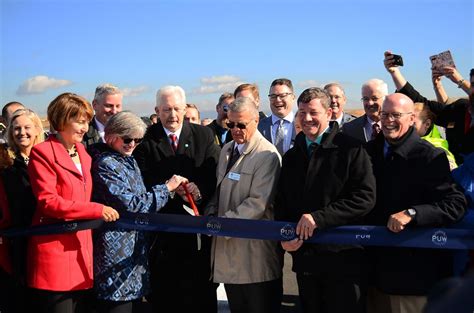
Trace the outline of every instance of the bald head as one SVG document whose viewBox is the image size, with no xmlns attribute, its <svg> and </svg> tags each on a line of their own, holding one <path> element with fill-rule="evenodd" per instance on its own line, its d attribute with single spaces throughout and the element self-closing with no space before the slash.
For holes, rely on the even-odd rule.
<svg viewBox="0 0 474 313">
<path fill-rule="evenodd" d="M 396 94 L 391 94 L 385 97 L 382 108 L 381 116 L 382 130 L 385 137 L 388 142 L 393 143 L 399 140 L 407 133 L 411 126 L 413 126 L 415 117 L 414 110 L 414 104 L 412 100 L 406 96 L 400 93 L 394 93 Z"/>
</svg>

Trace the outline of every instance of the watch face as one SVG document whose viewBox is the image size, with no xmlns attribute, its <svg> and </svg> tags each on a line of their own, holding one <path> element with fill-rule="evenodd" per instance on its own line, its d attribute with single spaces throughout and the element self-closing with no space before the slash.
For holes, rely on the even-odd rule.
<svg viewBox="0 0 474 313">
<path fill-rule="evenodd" d="M 407 210 L 409 215 L 409 216 L 414 217 L 416 214 L 416 210 L 410 208 L 410 209 Z"/>
</svg>

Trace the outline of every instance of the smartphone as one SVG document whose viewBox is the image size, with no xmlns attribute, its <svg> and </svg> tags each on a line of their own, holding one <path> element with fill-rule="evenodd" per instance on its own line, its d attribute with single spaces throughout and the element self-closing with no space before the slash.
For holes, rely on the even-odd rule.
<svg viewBox="0 0 474 313">
<path fill-rule="evenodd" d="M 403 63 L 403 59 L 401 55 L 392 54 L 392 64 L 393 66 L 398 65 L 396 66 L 401 66 L 405 65 Z"/>
</svg>

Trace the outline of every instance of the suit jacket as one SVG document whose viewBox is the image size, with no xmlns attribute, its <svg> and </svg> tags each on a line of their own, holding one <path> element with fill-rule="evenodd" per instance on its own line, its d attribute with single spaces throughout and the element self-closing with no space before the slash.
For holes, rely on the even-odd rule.
<svg viewBox="0 0 474 313">
<path fill-rule="evenodd" d="M 202 208 L 214 193 L 216 184 L 216 170 L 220 149 L 214 142 L 212 131 L 208 127 L 192 124 L 184 121 L 178 144 L 177 153 L 174 153 L 161 123 L 160 122 L 149 127 L 143 141 L 134 151 L 134 156 L 140 168 L 146 188 L 150 191 L 153 186 L 164 183 L 174 174 L 184 176 L 197 185 L 202 195 L 202 200 L 197 206 L 202 215 Z M 188 255 L 197 249 L 196 234 L 160 233 L 159 239 L 160 249 L 180 254 Z M 183 208 L 184 201 L 177 195 L 163 207 L 160 212 L 176 214 L 188 214 Z M 203 243 L 207 237 L 203 236 Z"/>
<path fill-rule="evenodd" d="M 90 172 L 91 164 L 91 159 L 82 144 L 75 144 L 81 162 L 83 175 L 79 172 L 64 146 L 55 136 L 50 136 L 46 141 L 34 146 L 31 152 L 28 171 L 33 192 L 37 199 L 37 208 L 33 217 L 32 225 L 41 225 L 79 219 L 95 219 L 102 218 L 103 205 L 98 203 L 90 202 L 92 189 L 92 180 Z M 31 236 L 28 247 L 28 271 L 27 282 L 29 286 L 34 288 L 58 291 L 65 291 L 89 289 L 93 287 L 92 252 L 92 240 L 91 229 L 70 233 L 36 236 Z"/>
<path fill-rule="evenodd" d="M 358 117 L 352 115 L 345 112 L 343 112 L 343 116 L 342 118 L 341 125 L 339 125 L 340 130 L 341 128 L 344 124 L 354 120 Z"/>
<path fill-rule="evenodd" d="M 373 174 L 369 157 L 361 143 L 341 132 L 336 123 L 331 129 L 329 133 L 324 134 L 320 145 L 316 147 L 311 156 L 309 157 L 305 135 L 302 131 L 296 138 L 295 146 L 284 155 L 281 175 L 278 185 L 275 206 L 278 220 L 298 222 L 303 214 L 311 213 L 319 229 L 351 224 L 360 224 L 364 217 L 375 205 L 375 178 Z M 344 250 L 357 248 L 350 245 L 335 245 L 305 244 L 293 254 L 293 270 L 297 272 L 315 272 L 323 270 L 326 261 L 324 252 L 338 252 Z"/>
<path fill-rule="evenodd" d="M 403 93 L 415 102 L 420 102 L 425 103 L 436 116 L 436 124 L 446 128 L 446 138 L 449 144 L 449 149 L 454 155 L 458 164 L 462 163 L 465 156 L 474 151 L 474 128 L 470 128 L 466 135 L 465 132 L 465 123 L 466 111 L 468 110 L 469 100 L 461 98 L 450 104 L 446 105 L 436 101 L 430 101 L 419 93 L 408 81 L 398 92 Z"/>
<path fill-rule="evenodd" d="M 84 134 L 82 143 L 83 143 L 87 150 L 89 150 L 92 145 L 103 142 L 99 134 L 95 119 L 94 117 L 89 124 L 89 128 L 87 132 Z"/>
<path fill-rule="evenodd" d="M 272 138 L 272 115 L 269 116 L 259 121 L 258 128 L 259 132 L 271 143 L 273 143 Z M 290 149 L 292 146 L 296 136 L 296 131 L 294 125 L 294 121 L 292 124 L 291 138 L 290 145 Z"/>
<path fill-rule="evenodd" d="M 366 116 L 365 114 L 353 120 L 342 125 L 342 132 L 358 140 L 363 143 L 367 142 L 369 140 L 367 140 L 364 127 L 368 121 Z"/>
<path fill-rule="evenodd" d="M 466 201 L 462 193 L 458 190 L 451 177 L 448 159 L 445 153 L 419 137 L 412 126 L 407 134 L 393 148 L 392 156 L 388 158 L 384 157 L 384 136 L 379 136 L 367 144 L 367 149 L 372 159 L 374 171 L 377 181 L 377 199 L 376 206 L 367 217 L 368 224 L 386 226 L 390 215 L 413 207 L 417 212 L 415 219 L 408 224 L 407 228 L 418 227 L 443 227 L 451 224 L 462 218 L 466 207 Z M 375 277 L 375 283 L 378 288 L 389 294 L 408 295 L 425 295 L 439 281 L 451 275 L 452 271 L 452 252 L 448 250 L 436 249 L 398 248 L 389 247 L 385 248 L 372 248 L 375 252 L 371 259 L 374 263 Z"/>
<path fill-rule="evenodd" d="M 242 153 L 237 161 L 228 172 L 240 175 L 238 180 L 229 178 L 226 169 L 234 146 L 234 142 L 227 143 L 221 151 L 218 168 L 218 191 L 208 206 L 207 213 L 216 214 L 220 217 L 262 220 L 273 220 L 273 209 L 271 205 L 280 169 L 281 162 L 279 154 L 275 147 L 256 131 L 250 140 L 244 147 Z M 211 257 L 213 264 L 214 281 L 223 283 L 238 284 L 257 283 L 276 279 L 282 276 L 280 259 L 277 250 L 277 242 L 273 241 L 223 237 L 213 237 L 213 243 Z"/>
<path fill-rule="evenodd" d="M 227 143 L 231 141 L 232 141 L 232 135 L 230 130 L 226 132 L 225 142 L 222 142 L 221 136 L 218 135 L 217 130 L 220 126 L 218 125 L 216 120 L 214 120 L 206 127 L 208 127 L 212 130 L 214 135 L 214 139 L 215 143 L 221 147 L 221 148 Z"/>
</svg>

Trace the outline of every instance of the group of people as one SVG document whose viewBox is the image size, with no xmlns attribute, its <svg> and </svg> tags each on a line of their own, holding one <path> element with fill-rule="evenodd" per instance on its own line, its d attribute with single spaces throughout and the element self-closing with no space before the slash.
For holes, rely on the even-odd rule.
<svg viewBox="0 0 474 313">
<path fill-rule="evenodd" d="M 392 247 L 371 248 L 346 244 L 314 244 L 304 242 L 321 230 L 342 225 L 380 225 L 397 234 L 408 228 L 447 226 L 461 220 L 467 207 L 464 182 L 474 182 L 460 169 L 472 159 L 473 146 L 474 72 L 470 72 L 470 82 L 463 79 L 454 67 L 432 73 L 439 100 L 433 102 L 420 95 L 405 79 L 387 51 L 383 61 L 398 90 L 389 95 L 387 84 L 378 78 L 362 84 L 361 93 L 365 114 L 357 118 L 345 112 L 346 98 L 342 84 L 334 83 L 306 89 L 297 98 L 291 80 L 283 78 L 273 80 L 268 93 L 272 114 L 267 117 L 259 110 L 260 94 L 256 84 L 242 84 L 232 93 L 223 93 L 216 104 L 217 118 L 206 126 L 200 125 L 190 112 L 199 110 L 187 103 L 184 90 L 178 86 L 164 86 L 157 91 L 155 109 L 157 122 L 147 126 L 139 116 L 122 110 L 123 93 L 117 87 L 107 84 L 98 86 L 92 103 L 73 93 L 63 93 L 50 102 L 47 112 L 51 132 L 47 139 L 39 117 L 20 103 L 12 102 L 3 107 L 2 115 L 7 122 L 6 141 L 1 150 L 0 228 L 45 225 L 83 219 L 103 219 L 106 224 L 100 229 L 22 237 L 0 238 L 0 307 L 3 312 L 39 311 L 46 312 L 133 312 L 144 296 L 152 306 L 153 312 L 217 312 L 216 288 L 219 283 L 224 283 L 231 312 L 279 312 L 282 298 L 282 272 L 284 251 L 292 254 L 302 312 L 422 312 L 431 289 L 442 280 L 453 275 L 453 254 L 448 250 Z M 190 196 L 201 215 L 258 220 L 282 220 L 296 223 L 296 239 L 279 242 L 264 240 L 163 232 L 154 233 L 122 229 L 110 224 L 126 212 L 189 215 Z M 449 104 L 439 79 L 445 75 L 469 93 L 470 100 L 462 99 Z M 446 128 L 446 141 L 441 135 L 435 123 Z"/>
</svg>

